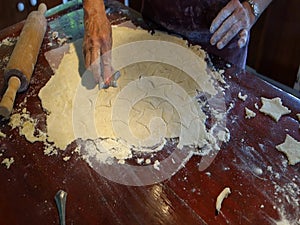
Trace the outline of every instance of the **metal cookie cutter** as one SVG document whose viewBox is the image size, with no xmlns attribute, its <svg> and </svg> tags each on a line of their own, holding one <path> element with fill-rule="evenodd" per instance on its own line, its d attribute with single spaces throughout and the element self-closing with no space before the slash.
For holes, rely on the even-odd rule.
<svg viewBox="0 0 300 225">
<path fill-rule="evenodd" d="M 67 192 L 63 191 L 64 190 L 59 190 L 55 196 L 54 199 L 55 197 L 56 204 L 58 209 L 60 222 L 60 225 L 64 225 L 66 224 L 65 222 L 65 218 L 66 204 Z"/>
<path fill-rule="evenodd" d="M 106 89 L 110 87 L 117 87 L 117 81 L 120 77 L 121 75 L 119 71 L 117 71 L 111 76 L 111 80 L 109 84 L 107 84 L 104 82 L 102 76 L 99 82 L 99 87 L 98 85 L 99 90 L 104 89 Z"/>
</svg>

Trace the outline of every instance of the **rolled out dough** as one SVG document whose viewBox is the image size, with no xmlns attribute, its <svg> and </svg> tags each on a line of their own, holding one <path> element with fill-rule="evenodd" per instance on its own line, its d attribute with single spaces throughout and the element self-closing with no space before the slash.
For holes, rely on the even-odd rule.
<svg viewBox="0 0 300 225">
<path fill-rule="evenodd" d="M 209 73 L 205 59 L 205 52 L 197 46 L 187 47 L 187 43 L 182 39 L 159 32 L 151 36 L 147 31 L 122 27 L 113 27 L 113 48 L 112 57 L 113 67 L 121 72 L 121 76 L 118 82 L 118 87 L 99 91 L 97 87 L 95 87 L 92 74 L 84 69 L 84 60 L 81 52 L 82 40 L 77 41 L 69 46 L 69 52 L 65 54 L 54 75 L 40 91 L 39 96 L 42 102 L 42 107 L 48 112 L 47 119 L 47 129 L 48 141 L 53 143 L 58 149 L 64 149 L 75 139 L 80 138 L 84 140 L 102 138 L 101 145 L 116 143 L 120 139 L 135 147 L 152 147 L 164 143 L 161 137 L 168 138 L 181 136 L 183 145 L 195 145 L 200 147 L 211 144 L 211 137 L 207 137 L 208 132 L 205 126 L 206 116 L 195 99 L 197 89 L 214 97 L 218 92 L 215 87 L 214 81 Z M 121 160 L 125 159 L 131 155 L 128 150 L 118 151 L 121 157 L 115 157 Z M 127 133 L 135 138 L 126 140 Z M 141 42 L 144 40 L 157 42 Z M 180 135 L 186 131 L 186 135 Z M 225 119 L 222 116 L 219 120 Z M 172 43 L 171 48 L 168 43 Z M 90 143 L 91 146 L 96 143 Z"/>
</svg>

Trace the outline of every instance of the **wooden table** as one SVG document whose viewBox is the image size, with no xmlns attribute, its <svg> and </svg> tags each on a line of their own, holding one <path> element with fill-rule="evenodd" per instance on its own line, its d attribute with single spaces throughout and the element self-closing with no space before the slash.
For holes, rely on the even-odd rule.
<svg viewBox="0 0 300 225">
<path fill-rule="evenodd" d="M 83 160 L 75 153 L 68 162 L 61 160 L 74 149 L 76 143 L 71 144 L 65 151 L 60 151 L 57 156 L 45 156 L 43 152 L 43 144 L 38 142 L 31 144 L 24 137 L 19 135 L 17 129 L 11 129 L 7 122 L 1 122 L 0 130 L 6 134 L 6 138 L 0 138 L 1 162 L 4 158 L 13 157 L 15 161 L 9 169 L 0 164 L 0 224 L 9 225 L 60 224 L 54 197 L 59 189 L 67 191 L 66 224 L 113 224 L 165 224 L 191 225 L 198 224 L 221 224 L 262 225 L 275 224 L 284 217 L 293 224 L 300 224 L 300 178 L 300 164 L 288 166 L 286 157 L 275 149 L 275 146 L 283 142 L 287 133 L 300 141 L 299 123 L 296 119 L 296 113 L 300 113 L 300 104 L 299 100 L 252 75 L 234 67 L 226 68 L 225 76 L 230 88 L 226 90 L 226 104 L 234 103 L 234 108 L 228 112 L 227 126 L 231 134 L 230 142 L 222 145 L 220 152 L 210 166 L 205 171 L 199 171 L 198 164 L 201 160 L 200 156 L 193 156 L 182 169 L 168 180 L 157 184 L 139 187 L 127 186 L 115 183 L 99 175 Z M 38 95 L 39 90 L 45 85 L 53 73 L 44 56 L 45 52 L 58 47 L 56 43 L 49 47 L 52 31 L 58 31 L 61 36 L 72 36 L 70 42 L 83 37 L 82 9 L 80 5 L 74 5 L 49 17 L 47 31 L 34 73 L 28 91 L 17 96 L 16 109 L 21 109 L 21 104 L 27 96 L 27 103 L 23 103 L 33 118 L 38 118 L 38 127 L 45 129 L 45 116 Z M 259 112 L 254 119 L 245 120 L 244 107 L 253 106 L 256 102 L 261 107 L 260 96 L 269 98 L 280 97 L 285 105 L 293 112 L 283 117 L 277 122 Z M 142 23 L 137 14 L 130 12 L 117 3 L 107 5 L 111 12 L 110 19 L 114 24 L 131 18 L 136 23 Z M 215 202 L 218 195 L 226 187 L 231 187 L 232 193 L 223 203 L 223 208 L 218 216 L 215 212 Z M 2 60 L 11 54 L 13 46 L 0 46 L 1 85 L 3 85 L 3 71 L 7 62 Z M 22 28 L 23 22 L 0 32 L 0 41 L 8 36 L 17 36 Z M 237 98 L 239 92 L 249 95 L 245 103 Z M 223 67 L 225 63 L 218 59 L 218 67 Z"/>
</svg>

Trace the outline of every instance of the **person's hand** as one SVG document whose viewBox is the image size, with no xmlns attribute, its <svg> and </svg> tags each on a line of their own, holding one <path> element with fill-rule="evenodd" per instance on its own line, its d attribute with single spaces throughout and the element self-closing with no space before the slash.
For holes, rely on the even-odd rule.
<svg viewBox="0 0 300 225">
<path fill-rule="evenodd" d="M 218 49 L 221 49 L 229 43 L 235 36 L 239 34 L 238 46 L 241 48 L 247 43 L 250 28 L 251 28 L 255 21 L 255 17 L 249 4 L 250 3 L 244 2 L 242 3 L 238 0 L 232 0 L 218 13 L 217 17 L 213 21 L 210 28 L 210 32 L 214 34 L 212 36 L 209 42 L 213 45 L 216 45 Z"/>
<path fill-rule="evenodd" d="M 86 68 L 91 70 L 94 76 L 95 82 L 99 84 L 100 76 L 102 76 L 105 84 L 110 84 L 110 79 L 113 73 L 113 69 L 111 65 L 111 59 L 112 37 L 112 32 L 111 25 L 106 16 L 105 11 L 99 11 L 94 8 L 90 9 L 85 7 L 84 22 L 84 26 L 85 30 L 83 44 L 83 52 L 85 60 L 85 64 Z"/>
</svg>

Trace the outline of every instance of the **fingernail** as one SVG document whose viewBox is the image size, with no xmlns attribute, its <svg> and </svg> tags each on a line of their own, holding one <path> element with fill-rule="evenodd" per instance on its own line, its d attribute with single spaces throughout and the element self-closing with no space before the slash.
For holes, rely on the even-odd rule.
<svg viewBox="0 0 300 225">
<path fill-rule="evenodd" d="M 210 33 L 214 33 L 215 31 L 214 27 L 211 26 L 210 29 Z"/>
<path fill-rule="evenodd" d="M 239 48 L 242 48 L 245 44 L 245 40 L 243 39 L 241 40 L 239 40 L 238 43 Z"/>
<path fill-rule="evenodd" d="M 218 42 L 217 47 L 218 49 L 222 49 L 224 46 L 222 42 Z"/>
<path fill-rule="evenodd" d="M 98 88 L 99 90 L 104 89 L 108 89 L 109 87 L 109 85 L 108 85 L 103 82 L 99 82 Z"/>
<path fill-rule="evenodd" d="M 214 39 L 211 39 L 210 41 L 211 45 L 215 45 L 216 44 Z"/>
</svg>

